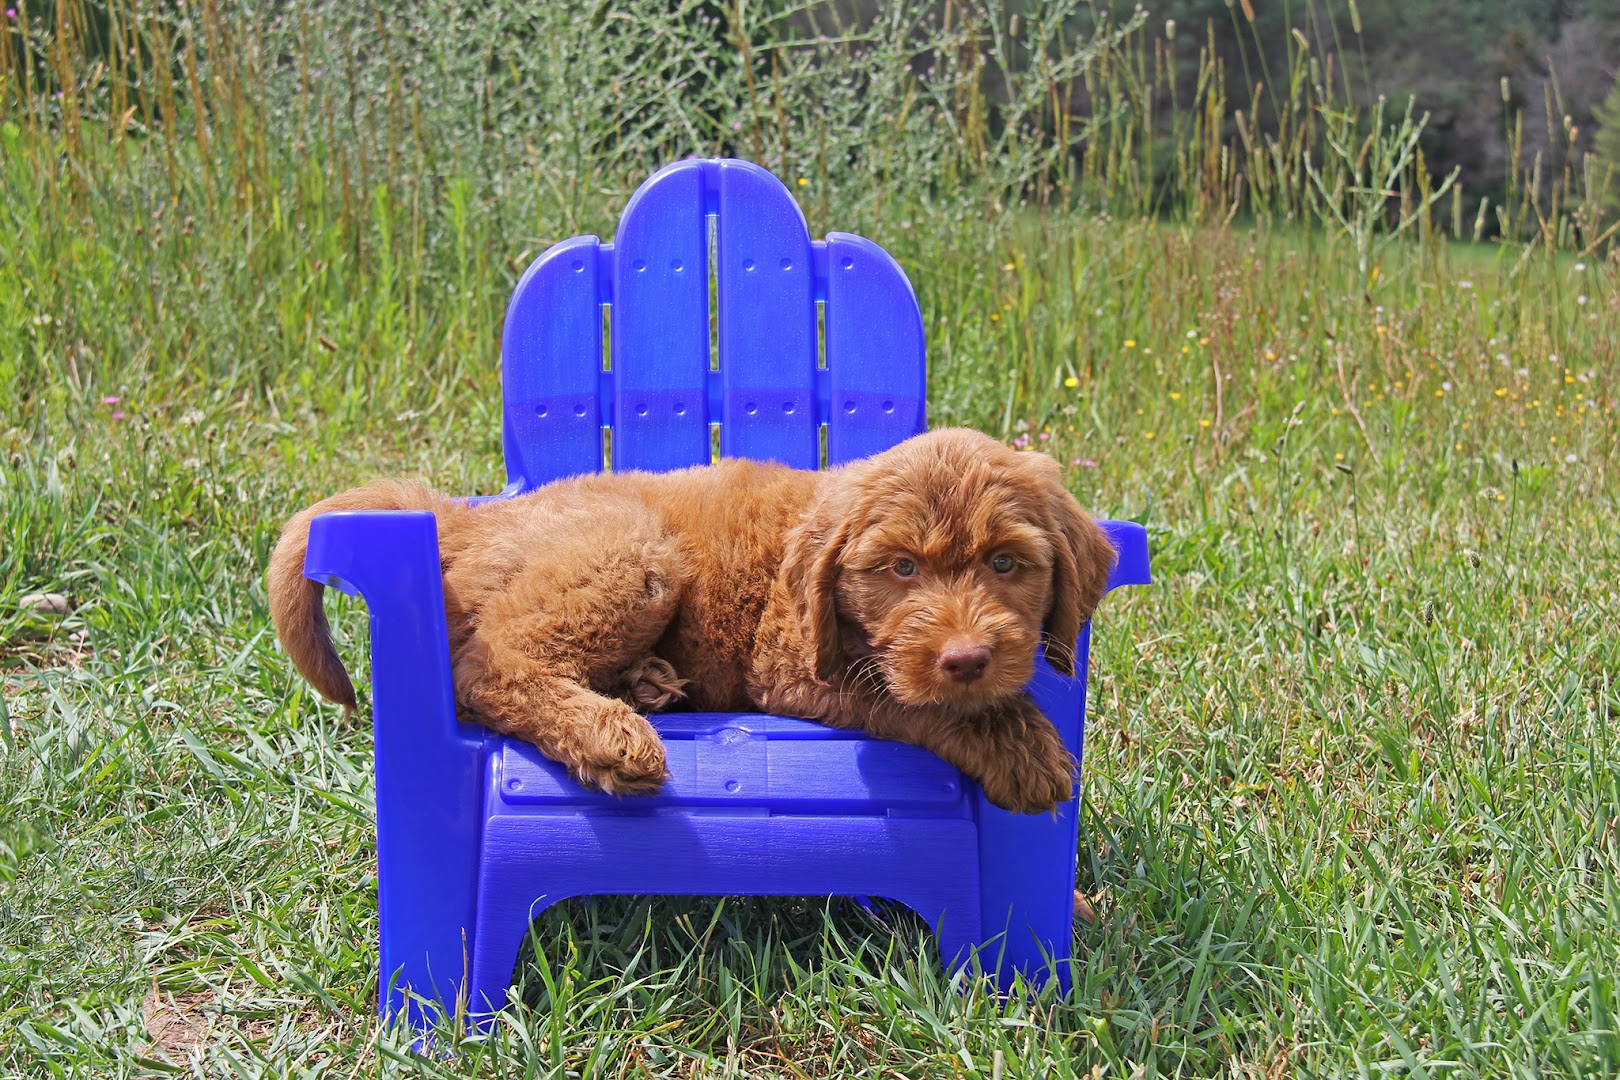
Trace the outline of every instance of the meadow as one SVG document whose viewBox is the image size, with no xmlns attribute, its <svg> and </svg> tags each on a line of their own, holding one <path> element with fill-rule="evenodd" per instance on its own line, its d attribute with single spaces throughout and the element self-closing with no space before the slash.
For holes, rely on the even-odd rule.
<svg viewBox="0 0 1620 1080">
<path fill-rule="evenodd" d="M 127 2 L 8 12 L 0 68 L 0 1075 L 25 1076 L 576 1076 L 971 1077 L 1620 1075 L 1620 268 L 1590 170 L 1543 176 L 1527 161 L 1507 195 L 1483 201 L 1423 172 L 1414 117 L 1336 91 L 1329 31 L 1307 36 L 1261 121 L 1208 88 L 1177 102 L 1155 75 L 1167 50 L 1199 58 L 1198 33 L 1097 19 L 1080 40 L 1069 29 L 1091 6 L 1053 3 L 1021 24 L 998 4 L 895 4 L 889 21 L 859 26 L 700 4 L 179 6 Z M 895 253 L 919 290 L 930 349 L 930 422 L 970 425 L 1058 457 L 1084 506 L 1149 526 L 1157 584 L 1110 596 L 1095 618 L 1072 994 L 1004 999 L 941 971 L 926 927 L 844 902 L 616 898 L 548 911 L 499 1025 L 442 1058 L 412 1056 L 409 1032 L 379 1026 L 369 714 L 347 719 L 301 684 L 273 642 L 261 574 L 282 520 L 318 497 L 378 475 L 408 475 L 469 495 L 501 488 L 498 354 L 502 307 L 525 263 L 555 239 L 610 233 L 628 192 L 655 167 L 688 153 L 750 156 L 791 183 L 814 232 L 858 230 Z M 363 687 L 365 609 L 333 597 L 327 607 Z M 25 596 L 62 593 L 68 614 L 39 613 Z"/>
</svg>

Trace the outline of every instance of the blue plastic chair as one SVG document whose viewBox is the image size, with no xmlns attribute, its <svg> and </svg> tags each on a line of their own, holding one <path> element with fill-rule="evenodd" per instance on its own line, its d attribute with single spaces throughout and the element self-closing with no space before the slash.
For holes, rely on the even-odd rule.
<svg viewBox="0 0 1620 1080">
<path fill-rule="evenodd" d="M 1068 982 L 1079 797 L 1046 816 L 1015 816 L 989 805 L 972 782 L 925 750 L 794 719 L 763 715 L 667 714 L 653 719 L 666 741 L 671 780 L 657 797 L 616 798 L 585 790 L 529 745 L 456 721 L 434 516 L 421 511 L 324 514 L 312 522 L 305 574 L 367 600 L 371 621 L 383 1015 L 407 1008 L 413 1025 L 426 1025 L 431 1000 L 485 1018 L 505 1003 L 519 947 L 540 909 L 565 898 L 596 894 L 857 895 L 889 898 L 914 908 L 934 929 L 946 964 L 978 961 L 1005 986 L 1016 972 Z M 601 470 L 608 431 L 613 468 L 662 470 L 710 462 L 715 425 L 722 452 L 813 468 L 836 464 L 876 452 L 924 429 L 924 341 L 918 304 L 903 271 L 879 246 L 848 233 L 813 242 L 788 190 L 765 170 L 738 160 L 686 160 L 657 172 L 629 201 L 613 244 L 589 235 L 557 243 L 528 267 L 509 304 L 503 343 L 505 498 L 563 476 Z M 1089 625 L 1079 639 L 1075 679 L 1061 678 L 1041 661 L 1031 688 L 1079 761 L 1082 749 Z M 1121 556 L 1110 587 L 1149 581 L 1145 532 L 1135 523 L 1105 523 Z M 718 364 L 711 340 L 711 273 L 718 302 Z M 824 359 L 818 355 L 818 309 L 824 314 Z"/>
</svg>

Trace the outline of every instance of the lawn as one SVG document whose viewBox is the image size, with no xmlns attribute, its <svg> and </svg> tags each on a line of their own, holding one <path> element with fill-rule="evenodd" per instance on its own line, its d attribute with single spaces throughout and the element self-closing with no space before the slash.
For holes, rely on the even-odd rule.
<svg viewBox="0 0 1620 1080">
<path fill-rule="evenodd" d="M 918 288 L 929 338 L 931 422 L 969 425 L 1058 457 L 1084 506 L 1149 525 L 1156 585 L 1114 594 L 1096 615 L 1084 777 L 1074 992 L 1008 999 L 942 974 L 926 927 L 844 902 L 609 898 L 548 911 L 518 972 L 520 998 L 492 1033 L 441 1059 L 411 1056 L 409 1032 L 380 1028 L 369 714 L 347 719 L 297 680 L 270 633 L 261 574 L 281 521 L 318 497 L 377 475 L 412 475 L 457 493 L 501 487 L 497 361 L 501 308 L 524 264 L 549 241 L 585 230 L 607 235 L 633 183 L 679 148 L 647 141 L 632 159 L 540 150 L 494 125 L 465 135 L 500 153 L 481 158 L 384 95 L 373 119 L 401 135 L 401 160 L 340 148 L 312 90 L 311 143 L 297 148 L 256 119 L 252 62 L 235 112 L 217 80 L 211 126 L 130 132 L 16 104 L 0 124 L 0 927 L 0 1072 L 24 1076 L 960 1076 L 1611 1075 L 1620 1073 L 1620 633 L 1620 264 L 1605 254 L 1518 242 L 1450 242 L 1416 229 L 1382 250 L 1370 281 L 1345 233 L 1256 215 L 1132 214 L 1076 198 L 1020 208 L 996 204 L 992 180 L 952 201 L 881 161 L 863 174 L 814 169 L 814 139 L 779 160 L 816 231 L 860 230 L 894 251 Z M 358 683 L 365 684 L 363 607 L 327 602 Z M 33 614 L 24 595 L 63 593 L 69 615 Z"/>
</svg>

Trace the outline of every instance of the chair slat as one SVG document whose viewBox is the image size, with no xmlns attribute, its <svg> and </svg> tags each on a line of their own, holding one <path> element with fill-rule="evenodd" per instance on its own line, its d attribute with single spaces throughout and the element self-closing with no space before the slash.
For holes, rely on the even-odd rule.
<svg viewBox="0 0 1620 1080">
<path fill-rule="evenodd" d="M 835 465 L 883 451 L 926 428 L 924 340 L 920 309 L 905 274 L 887 253 L 870 241 L 850 233 L 829 232 L 827 239 L 826 355 L 831 389 L 828 429 L 828 465 Z"/>
<path fill-rule="evenodd" d="M 718 167 L 718 286 L 720 370 L 724 393 L 720 448 L 724 455 L 776 461 L 798 468 L 815 469 L 819 463 L 818 421 L 815 394 L 817 335 L 812 248 L 804 216 L 781 182 L 764 170 L 747 162 L 725 161 Z"/>
<path fill-rule="evenodd" d="M 623 213 L 614 244 L 610 355 L 614 388 L 613 468 L 665 471 L 709 462 L 711 458 L 706 380 L 710 356 L 708 255 L 701 161 L 685 161 L 661 170 L 638 190 Z"/>
<path fill-rule="evenodd" d="M 509 482 L 526 489 L 566 476 L 601 471 L 602 443 L 598 387 L 602 371 L 602 333 L 599 242 L 593 235 L 564 240 L 540 256 L 520 279 L 507 310 L 502 341 L 503 447 Z"/>
</svg>

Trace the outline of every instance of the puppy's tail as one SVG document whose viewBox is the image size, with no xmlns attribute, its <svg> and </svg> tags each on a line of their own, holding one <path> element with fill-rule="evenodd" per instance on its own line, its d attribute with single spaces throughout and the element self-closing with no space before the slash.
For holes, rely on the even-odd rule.
<svg viewBox="0 0 1620 1080">
<path fill-rule="evenodd" d="M 352 709 L 357 705 L 353 686 L 334 648 L 322 603 L 323 585 L 303 576 L 310 521 L 317 515 L 332 511 L 363 510 L 442 510 L 452 505 L 451 500 L 418 484 L 392 480 L 381 480 L 322 501 L 294 516 L 284 528 L 270 559 L 267 581 L 270 611 L 277 635 L 293 664 L 324 698 Z"/>
</svg>

